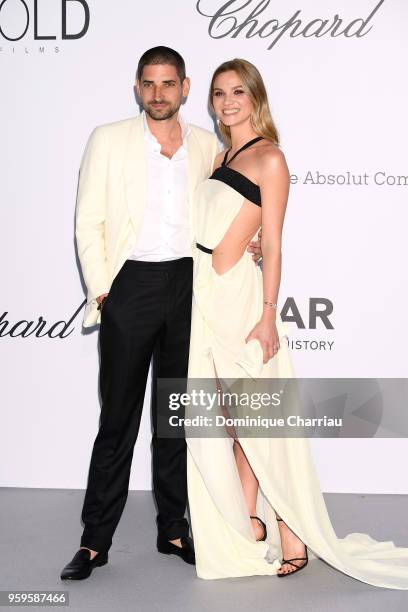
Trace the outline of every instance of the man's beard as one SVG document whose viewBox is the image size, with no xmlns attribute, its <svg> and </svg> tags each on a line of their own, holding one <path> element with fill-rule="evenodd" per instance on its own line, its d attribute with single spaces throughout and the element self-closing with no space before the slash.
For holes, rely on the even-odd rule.
<svg viewBox="0 0 408 612">
<path fill-rule="evenodd" d="M 160 110 L 156 110 L 149 105 L 145 105 L 144 108 L 145 111 L 152 119 L 160 121 L 161 120 L 166 120 L 170 118 L 176 114 L 180 108 L 180 104 L 174 106 L 170 104 L 170 105 Z"/>
</svg>

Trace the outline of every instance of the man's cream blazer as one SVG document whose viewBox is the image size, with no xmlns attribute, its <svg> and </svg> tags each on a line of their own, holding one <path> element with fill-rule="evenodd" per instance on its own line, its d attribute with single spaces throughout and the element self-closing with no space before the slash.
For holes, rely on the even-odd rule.
<svg viewBox="0 0 408 612">
<path fill-rule="evenodd" d="M 98 127 L 91 134 L 81 163 L 76 211 L 76 236 L 79 258 L 88 292 L 83 321 L 83 327 L 90 327 L 100 322 L 100 313 L 97 309 L 96 297 L 109 291 L 113 280 L 136 245 L 145 209 L 147 185 L 147 153 L 144 135 L 143 118 L 140 116 Z M 195 248 L 192 218 L 193 193 L 197 185 L 211 174 L 213 162 L 218 150 L 215 134 L 196 126 L 190 125 L 191 130 L 187 138 L 188 156 L 188 187 L 190 214 L 190 232 L 193 253 Z"/>
</svg>

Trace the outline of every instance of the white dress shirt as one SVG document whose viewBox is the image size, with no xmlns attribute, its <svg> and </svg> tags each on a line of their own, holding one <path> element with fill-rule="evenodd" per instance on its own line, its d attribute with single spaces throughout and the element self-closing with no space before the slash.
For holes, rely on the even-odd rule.
<svg viewBox="0 0 408 612">
<path fill-rule="evenodd" d="M 145 112 L 143 111 L 144 132 L 147 146 L 147 162 L 148 174 L 146 206 L 138 241 L 129 259 L 147 261 L 163 261 L 192 256 L 191 248 L 190 225 L 188 206 L 188 180 L 187 137 L 190 131 L 189 127 L 179 114 L 178 119 L 182 132 L 182 145 L 170 159 L 161 154 L 161 146 L 149 129 Z"/>
</svg>

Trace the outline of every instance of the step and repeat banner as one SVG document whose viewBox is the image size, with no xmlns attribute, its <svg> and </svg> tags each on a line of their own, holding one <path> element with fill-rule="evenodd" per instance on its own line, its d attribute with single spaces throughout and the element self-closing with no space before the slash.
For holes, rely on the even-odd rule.
<svg viewBox="0 0 408 612">
<path fill-rule="evenodd" d="M 188 120 L 213 131 L 214 124 L 206 105 L 212 71 L 227 58 L 242 57 L 254 63 L 263 75 L 291 175 L 291 187 L 284 232 L 282 281 L 279 300 L 280 310 L 290 329 L 289 343 L 297 374 L 302 377 L 407 378 L 407 285 L 405 276 L 408 212 L 407 120 L 408 88 L 406 76 L 408 5 L 404 0 L 314 0 L 157 0 L 153 2 L 94 0 L 3 0 L 0 4 L 0 128 L 1 276 L 0 299 L 1 416 L 0 439 L 0 485 L 22 487 L 85 488 L 92 445 L 97 432 L 100 407 L 98 393 L 98 329 L 81 329 L 85 291 L 74 241 L 74 217 L 79 165 L 88 136 L 95 126 L 133 116 L 139 112 L 133 93 L 134 76 L 139 56 L 148 48 L 162 44 L 175 48 L 184 56 L 193 86 L 182 112 Z M 313 451 L 324 491 L 408 493 L 403 467 L 408 449 L 408 439 L 377 439 L 313 440 Z M 148 384 L 142 427 L 134 454 L 131 489 L 150 489 L 150 392 Z M 361 405 L 370 401 L 368 392 Z"/>
</svg>

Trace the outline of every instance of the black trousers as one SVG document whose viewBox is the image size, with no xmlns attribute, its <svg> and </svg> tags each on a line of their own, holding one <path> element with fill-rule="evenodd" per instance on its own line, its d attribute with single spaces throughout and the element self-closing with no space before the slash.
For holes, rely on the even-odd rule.
<svg viewBox="0 0 408 612">
<path fill-rule="evenodd" d="M 139 429 L 150 362 L 153 355 L 153 390 L 158 377 L 177 378 L 187 377 L 191 316 L 193 258 L 183 258 L 165 262 L 146 262 L 127 260 L 115 278 L 102 309 L 100 332 L 100 388 L 102 404 L 99 430 L 93 447 L 87 488 L 81 517 L 85 525 L 80 545 L 100 552 L 109 550 L 114 532 L 122 514 L 127 498 L 133 452 Z M 153 488 L 158 510 L 157 523 L 159 535 L 171 540 L 188 535 L 190 526 L 184 517 L 187 499 L 186 466 L 186 443 L 184 438 L 157 438 L 157 398 L 152 392 L 152 420 Z"/>
</svg>

